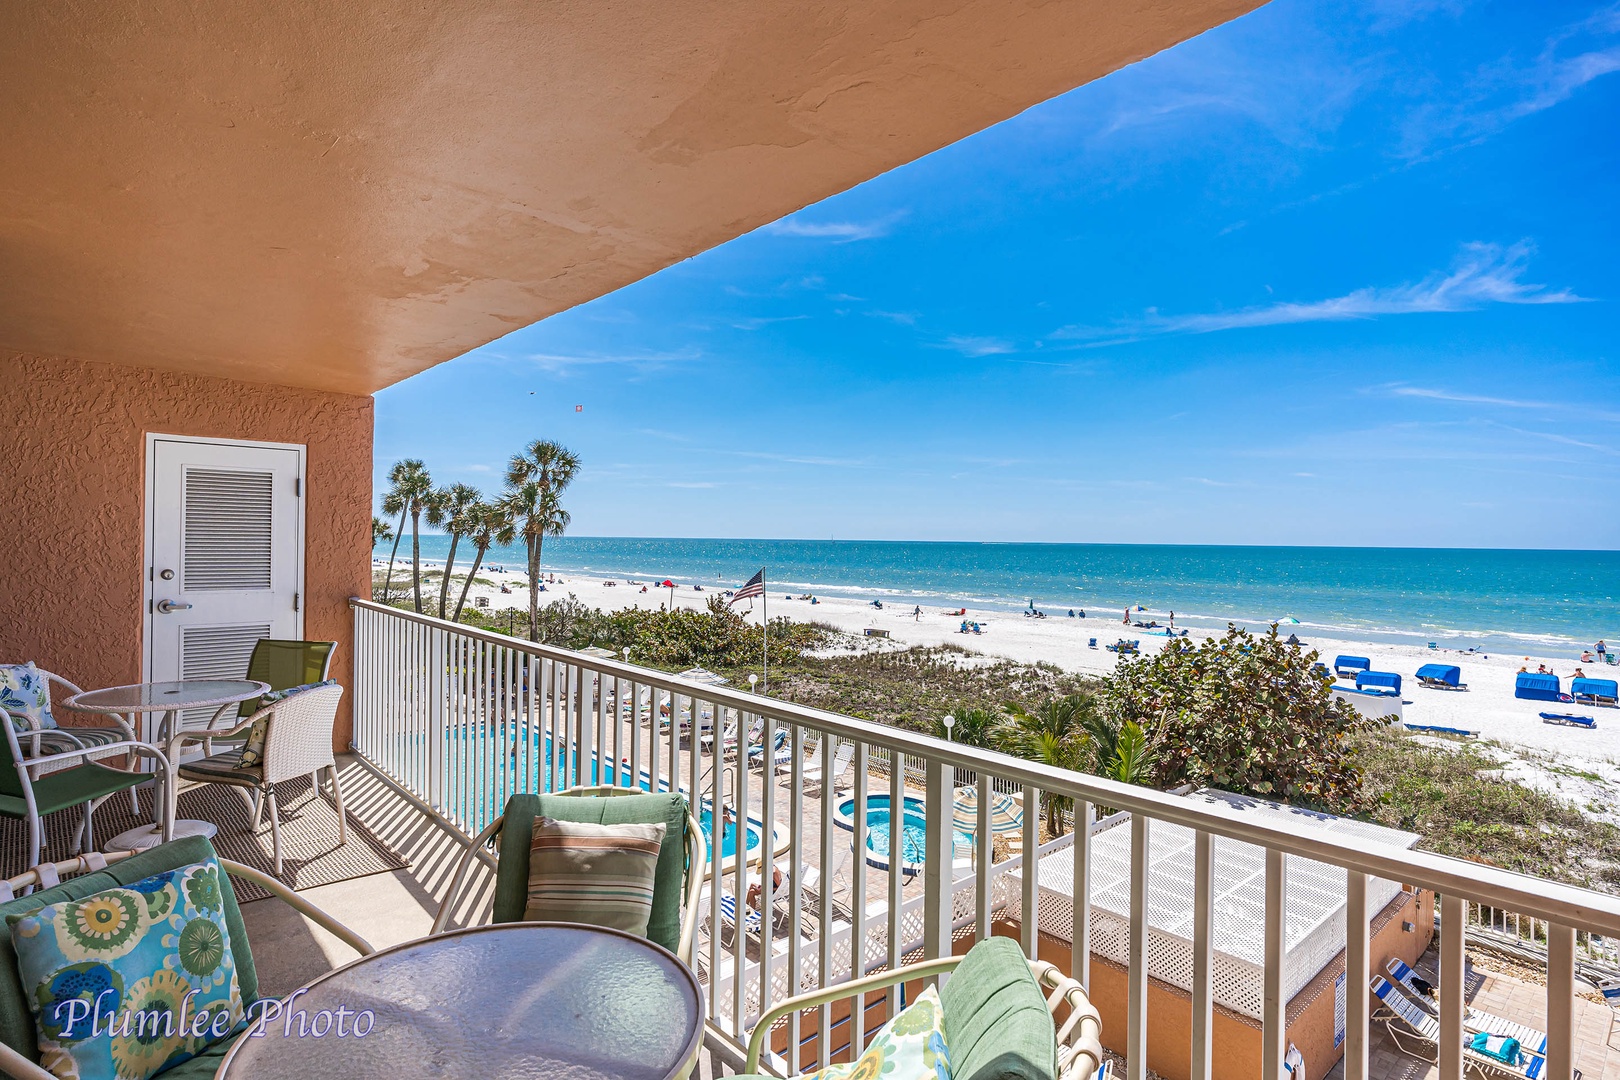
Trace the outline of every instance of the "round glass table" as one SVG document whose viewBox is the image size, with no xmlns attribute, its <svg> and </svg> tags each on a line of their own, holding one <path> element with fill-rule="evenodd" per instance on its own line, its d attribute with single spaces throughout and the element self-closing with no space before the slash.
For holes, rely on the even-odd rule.
<svg viewBox="0 0 1620 1080">
<path fill-rule="evenodd" d="M 227 706 L 257 697 L 271 690 L 269 684 L 254 680 L 203 680 L 199 679 L 126 685 L 84 692 L 67 699 L 66 705 L 75 710 L 121 715 L 164 713 L 154 745 L 160 742 L 171 773 L 177 768 L 181 734 L 200 735 L 201 731 L 180 732 L 179 712 L 191 708 Z M 218 830 L 214 823 L 198 820 L 175 820 L 175 802 L 178 792 L 177 776 L 166 777 L 158 821 L 151 826 L 139 826 L 114 837 L 102 846 L 108 852 L 152 847 L 164 838 L 163 821 L 172 822 L 171 836 L 202 835 L 212 838 Z"/>
<path fill-rule="evenodd" d="M 682 1080 L 692 1072 L 701 1044 L 705 1002 L 693 972 L 672 953 L 642 938 L 618 931 L 567 923 L 506 923 L 458 930 L 397 945 L 325 974 L 269 1010 L 231 1048 L 215 1076 L 275 1080 L 401 1080 L 406 1077 L 482 1080 L 565 1078 L 572 1080 Z"/>
</svg>

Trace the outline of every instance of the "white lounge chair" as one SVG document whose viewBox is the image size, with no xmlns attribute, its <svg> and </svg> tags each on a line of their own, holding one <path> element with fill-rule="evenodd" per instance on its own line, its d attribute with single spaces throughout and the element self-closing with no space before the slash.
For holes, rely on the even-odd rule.
<svg viewBox="0 0 1620 1080">
<path fill-rule="evenodd" d="M 1396 986 L 1379 975 L 1371 980 L 1371 989 L 1384 1005 L 1373 1017 L 1383 1022 L 1397 1048 L 1411 1057 L 1431 1063 L 1437 1062 L 1441 1035 L 1439 1020 L 1421 1009 Z M 1488 1077 L 1510 1077 L 1516 1080 L 1540 1080 L 1546 1069 L 1546 1058 L 1521 1048 L 1516 1064 L 1509 1064 L 1479 1053 L 1469 1048 L 1466 1035 L 1462 1050 L 1464 1067 Z M 1416 1051 L 1411 1046 L 1425 1048 Z"/>
<path fill-rule="evenodd" d="M 1607 979 L 1599 982 L 1597 986 L 1605 1001 L 1611 1009 L 1611 1026 L 1609 1032 L 1611 1038 L 1615 1026 L 1620 1024 L 1620 979 Z"/>
<path fill-rule="evenodd" d="M 806 789 L 813 786 L 819 791 L 823 784 L 829 783 L 835 785 L 853 760 L 856 748 L 853 742 L 840 741 L 834 736 L 826 735 L 816 756 L 803 768 L 802 779 Z M 829 769 L 827 759 L 829 742 L 834 749 Z"/>
<path fill-rule="evenodd" d="M 1545 1057 L 1549 1037 L 1542 1031 L 1475 1008 L 1468 1005 L 1463 1026 L 1471 1032 L 1483 1032 L 1515 1038 L 1527 1051 Z M 1421 1008 L 1430 1013 L 1437 1013 L 1437 1008 L 1432 1005 L 1425 993 L 1416 983 L 1417 974 L 1398 957 L 1391 957 L 1386 966 L 1389 973 Z"/>
</svg>

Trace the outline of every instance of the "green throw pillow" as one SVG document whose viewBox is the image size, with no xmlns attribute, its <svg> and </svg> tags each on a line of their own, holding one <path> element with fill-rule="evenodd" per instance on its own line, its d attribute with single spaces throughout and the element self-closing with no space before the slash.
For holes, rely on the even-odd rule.
<svg viewBox="0 0 1620 1080">
<path fill-rule="evenodd" d="M 860 1057 L 852 1063 L 834 1064 L 798 1079 L 806 1080 L 952 1080 L 949 1053 L 945 1038 L 943 1009 L 936 988 L 930 985 L 907 1007 L 875 1034 Z"/>
<path fill-rule="evenodd" d="M 13 725 L 20 733 L 38 729 L 53 729 L 58 727 L 51 710 L 48 680 L 32 661 L 22 664 L 0 665 L 0 708 L 11 714 Z"/>
<path fill-rule="evenodd" d="M 238 758 L 238 766 L 242 768 L 253 768 L 261 763 L 270 717 L 264 717 L 255 721 L 250 728 L 246 742 Z M 277 691 L 273 690 L 265 693 L 259 700 L 259 709 L 297 693 L 316 688 L 337 685 L 336 681 L 330 679 L 318 683 L 306 684 Z"/>
<path fill-rule="evenodd" d="M 213 858 L 83 898 L 49 905 L 29 914 L 7 916 L 18 961 L 20 982 L 35 1012 L 42 1067 L 65 1080 L 142 1080 L 192 1057 L 231 1033 L 243 1019 L 244 1009 L 225 919 L 222 869 Z"/>
<path fill-rule="evenodd" d="M 664 823 L 606 825 L 561 821 L 542 816 L 535 819 L 532 830 L 525 920 L 577 922 L 621 930 L 645 937 L 652 907 L 657 863 L 667 827 Z"/>
</svg>

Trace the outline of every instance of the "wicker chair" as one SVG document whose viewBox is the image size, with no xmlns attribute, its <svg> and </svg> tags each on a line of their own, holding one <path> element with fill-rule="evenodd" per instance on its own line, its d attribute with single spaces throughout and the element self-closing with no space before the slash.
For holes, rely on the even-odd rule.
<svg viewBox="0 0 1620 1080">
<path fill-rule="evenodd" d="M 568 802 L 582 804 L 606 797 L 629 796 L 650 800 L 671 798 L 668 793 L 650 794 L 639 789 L 610 786 L 575 787 L 554 794 L 514 796 L 509 800 L 505 812 L 486 827 L 464 850 L 429 934 L 443 933 L 461 895 L 466 876 L 474 857 L 503 834 L 508 818 L 520 821 L 524 842 L 503 845 L 503 858 L 498 865 L 493 923 L 519 921 L 523 918 L 523 897 L 527 884 L 529 847 L 526 840 L 533 817 L 541 811 L 568 820 L 591 820 L 585 815 L 575 816 L 564 811 L 558 799 L 569 796 Z M 682 821 L 686 851 L 684 901 L 680 906 L 679 934 L 661 942 L 650 927 L 648 936 L 690 964 L 698 919 L 699 894 L 707 867 L 707 845 L 699 822 L 694 818 L 684 797 L 680 797 L 680 816 L 660 816 L 655 820 L 666 823 L 676 820 Z M 654 895 L 655 920 L 664 898 Z M 664 841 L 667 846 L 676 836 L 673 826 Z"/>
<path fill-rule="evenodd" d="M 132 726 L 123 716 L 111 715 L 112 725 L 39 727 L 29 718 L 14 714 L 13 721 L 22 736 L 21 751 L 27 758 L 34 758 L 62 754 L 75 749 L 85 749 L 91 752 L 86 760 L 126 755 L 129 751 L 126 747 L 108 748 L 108 744 L 138 742 L 139 738 Z M 53 672 L 38 669 L 50 687 L 66 697 L 83 693 L 82 688 Z M 64 760 L 30 767 L 33 778 L 70 766 Z"/>
<path fill-rule="evenodd" d="M 339 845 L 346 844 L 346 817 L 332 745 L 332 732 L 342 688 L 335 685 L 320 685 L 292 693 L 263 707 L 227 730 L 183 735 L 181 742 L 202 742 L 248 730 L 258 719 L 267 721 L 262 759 L 258 764 L 247 766 L 240 764 L 241 750 L 233 749 L 179 765 L 177 772 L 182 780 L 204 783 L 220 783 L 252 791 L 256 794 L 251 828 L 257 831 L 262 803 L 269 803 L 275 873 L 282 874 L 283 863 L 279 817 L 274 784 L 304 775 L 316 777 L 322 769 L 329 773 L 334 803 L 339 817 Z"/>
<path fill-rule="evenodd" d="M 956 971 L 940 994 L 954 1075 L 1039 1075 L 1047 1070 L 1039 1058 L 1055 1059 L 1057 1080 L 1094 1080 L 1102 1066 L 1101 1020 L 1083 987 L 1050 963 L 1024 957 L 1010 938 L 992 937 L 975 945 L 966 955 L 919 962 L 782 1001 L 764 1013 L 753 1028 L 743 1080 L 760 1076 L 766 1042 L 775 1024 L 793 1013 Z M 1042 1000 L 1051 1020 L 1016 1017 L 1008 1004 L 1022 995 L 1026 1013 L 1038 1013 Z M 989 1008 L 996 1022 L 984 1025 L 980 1014 Z M 1068 1013 L 1058 1027 L 1057 1016 L 1064 1005 Z M 851 1059 L 859 1056 L 858 1048 L 850 1048 Z M 791 1062 L 787 1073 L 800 1071 Z"/>
<path fill-rule="evenodd" d="M 0 916 L 25 914 L 47 904 L 84 897 L 106 889 L 125 886 L 151 876 L 215 856 L 213 848 L 204 837 L 188 837 L 139 852 L 91 853 L 70 861 L 40 864 L 20 875 L 0 882 Z M 225 904 L 225 922 L 246 1008 L 261 999 L 257 973 L 230 877 L 254 882 L 365 956 L 375 950 L 362 938 L 276 880 L 251 867 L 220 858 L 219 865 L 229 873 L 221 878 Z M 37 1040 L 20 1035 L 35 1031 L 31 1007 L 17 977 L 14 954 L 9 973 L 0 968 L 0 1032 L 10 1033 L 0 1041 L 0 1073 L 23 1080 L 57 1080 L 56 1075 L 40 1067 Z M 167 1080 L 201 1080 L 212 1078 L 235 1039 L 227 1037 L 199 1054 L 156 1075 Z M 25 897 L 18 894 L 38 890 Z"/>
</svg>

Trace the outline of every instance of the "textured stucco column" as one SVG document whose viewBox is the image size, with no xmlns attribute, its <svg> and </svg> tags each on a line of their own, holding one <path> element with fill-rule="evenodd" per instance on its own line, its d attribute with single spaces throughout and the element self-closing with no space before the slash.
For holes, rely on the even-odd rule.
<svg viewBox="0 0 1620 1080">
<path fill-rule="evenodd" d="M 307 447 L 305 506 L 305 635 L 340 642 L 332 674 L 346 686 L 352 685 L 352 621 L 346 599 L 369 594 L 373 403 L 371 398 L 58 358 L 16 354 L 0 357 L 0 378 L 12 405 L 0 430 L 0 553 L 0 662 L 33 661 L 87 688 L 136 681 L 142 676 L 145 441 L 147 433 L 301 443 Z M 334 736 L 335 744 L 346 747 L 352 722 L 346 694 Z"/>
</svg>

